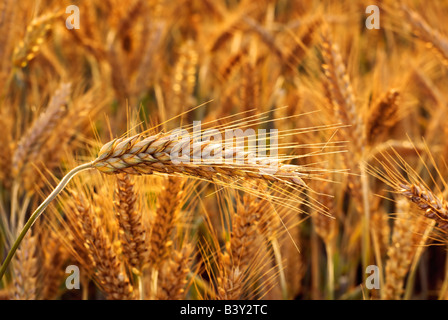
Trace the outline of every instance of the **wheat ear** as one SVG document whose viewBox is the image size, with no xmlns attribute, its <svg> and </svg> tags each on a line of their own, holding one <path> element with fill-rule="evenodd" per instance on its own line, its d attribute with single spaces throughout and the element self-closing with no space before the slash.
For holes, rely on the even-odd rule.
<svg viewBox="0 0 448 320">
<path fill-rule="evenodd" d="M 29 161 L 35 161 L 37 157 L 43 148 L 44 145 L 50 137 L 54 129 L 67 112 L 65 107 L 70 93 L 71 84 L 67 83 L 63 83 L 57 91 L 53 95 L 49 103 L 46 111 L 39 116 L 39 117 L 27 131 L 27 132 L 19 142 L 13 156 L 12 163 L 12 170 L 14 175 L 17 176 L 25 170 L 25 167 Z"/>
<path fill-rule="evenodd" d="M 448 65 L 448 43 L 447 38 L 438 31 L 429 26 L 425 20 L 416 12 L 410 9 L 406 6 L 402 4 L 402 11 L 406 20 L 407 20 L 416 36 L 428 44 L 435 49 L 442 58 L 443 62 Z"/>
<path fill-rule="evenodd" d="M 134 183 L 129 175 L 125 174 L 117 175 L 116 200 L 115 204 L 116 212 L 116 216 L 121 229 L 120 236 L 124 255 L 131 267 L 138 271 L 136 273 L 141 273 L 142 268 L 147 260 L 147 241 L 147 232 L 142 221 L 142 215 L 136 206 L 137 196 L 134 190 Z"/>
<path fill-rule="evenodd" d="M 384 295 L 383 299 L 390 300 L 399 300 L 404 292 L 403 288 L 404 280 L 412 261 L 413 246 L 412 239 L 414 224 L 411 218 L 409 210 L 410 210 L 409 202 L 404 199 L 400 199 L 397 203 L 397 218 L 394 223 L 394 228 L 392 236 L 392 242 L 389 247 L 387 252 L 388 258 L 386 265 L 386 279 Z"/>
<path fill-rule="evenodd" d="M 175 164 L 171 159 L 171 154 L 181 151 L 186 145 L 172 139 L 170 133 L 160 133 L 148 137 L 142 134 L 138 134 L 128 138 L 120 138 L 110 141 L 101 148 L 97 159 L 93 161 L 93 166 L 98 170 L 107 174 L 114 174 L 122 172 L 139 175 L 156 173 L 171 174 L 179 174 L 216 182 L 222 177 L 258 179 L 298 186 L 306 186 L 302 178 L 306 175 L 298 171 L 299 166 L 287 165 L 279 163 L 276 172 L 272 174 L 269 173 L 269 167 L 265 164 L 268 159 L 262 158 L 249 159 L 254 155 L 241 148 L 234 148 L 227 150 L 224 144 L 211 141 L 187 142 L 190 146 L 189 157 L 192 162 Z M 210 161 L 213 163 L 201 164 L 194 161 L 198 156 L 197 151 L 202 152 L 202 161 Z M 244 164 L 227 163 L 229 158 L 243 160 Z M 213 155 L 220 151 L 223 157 L 217 160 Z M 210 158 L 204 157 L 204 149 L 210 151 Z"/>
<path fill-rule="evenodd" d="M 219 299 L 227 300 L 240 299 L 244 293 L 244 280 L 248 277 L 252 267 L 255 265 L 260 258 L 260 248 L 262 245 L 261 233 L 259 224 L 261 223 L 264 206 L 254 196 L 246 194 L 242 199 L 237 199 L 237 211 L 233 214 L 231 223 L 232 229 L 230 239 L 226 244 L 226 253 L 220 253 L 220 258 L 222 265 L 218 279 L 217 295 Z"/>
<path fill-rule="evenodd" d="M 162 192 L 158 198 L 158 207 L 156 212 L 156 216 L 151 227 L 150 249 L 149 262 L 153 268 L 159 268 L 160 265 L 170 254 L 172 244 L 171 235 L 177 221 L 182 204 L 181 199 L 182 197 L 183 181 L 174 177 L 169 177 Z"/>
<path fill-rule="evenodd" d="M 82 195 L 72 192 L 72 196 L 75 200 L 78 225 L 82 231 L 83 239 L 89 255 L 90 261 L 95 268 L 95 273 L 102 288 L 106 294 L 108 299 L 116 300 L 131 299 L 135 297 L 134 292 L 127 275 L 123 270 L 124 269 L 122 263 L 118 258 L 110 239 L 103 226 L 95 214 L 91 205 L 84 199 Z"/>
<path fill-rule="evenodd" d="M 35 58 L 45 40 L 55 21 L 63 13 L 50 13 L 41 16 L 35 19 L 28 25 L 24 39 L 16 46 L 14 50 L 12 59 L 15 66 L 23 68 L 27 66 L 30 61 Z"/>
<path fill-rule="evenodd" d="M 17 267 L 15 268 L 14 285 L 14 298 L 18 300 L 36 300 L 37 298 L 38 268 L 37 245 L 37 238 L 35 235 L 29 234 L 25 239 L 17 254 Z"/>
</svg>

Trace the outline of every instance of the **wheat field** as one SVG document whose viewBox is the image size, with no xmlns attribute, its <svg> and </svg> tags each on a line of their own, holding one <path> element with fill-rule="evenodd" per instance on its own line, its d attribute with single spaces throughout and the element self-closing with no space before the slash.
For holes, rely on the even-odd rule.
<svg viewBox="0 0 448 320">
<path fill-rule="evenodd" d="M 153 0 L 25 1 L 0 0 L 0 233 L 0 299 L 9 300 L 351 300 L 448 300 L 448 164 L 448 127 L 444 124 L 448 108 L 448 34 L 448 1 L 386 0 L 377 1 L 337 0 Z M 236 135 L 229 140 L 220 141 L 229 132 Z M 378 11 L 366 11 L 367 5 L 375 5 Z M 243 145 L 233 146 L 242 134 Z M 182 150 L 182 158 L 172 158 Z"/>
</svg>

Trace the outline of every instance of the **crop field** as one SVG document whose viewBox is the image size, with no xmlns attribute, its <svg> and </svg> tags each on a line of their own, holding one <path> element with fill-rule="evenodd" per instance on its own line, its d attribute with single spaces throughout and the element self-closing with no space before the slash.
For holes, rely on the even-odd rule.
<svg viewBox="0 0 448 320">
<path fill-rule="evenodd" d="M 0 300 L 448 300 L 448 127 L 445 123 L 448 110 L 448 1 L 387 0 L 377 1 L 347 0 L 115 0 L 31 1 L 0 0 Z"/>
</svg>

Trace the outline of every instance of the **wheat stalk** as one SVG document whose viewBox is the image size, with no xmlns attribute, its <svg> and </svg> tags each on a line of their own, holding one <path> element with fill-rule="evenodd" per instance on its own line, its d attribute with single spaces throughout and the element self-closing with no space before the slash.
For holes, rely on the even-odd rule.
<svg viewBox="0 0 448 320">
<path fill-rule="evenodd" d="M 447 230 L 448 228 L 448 204 L 444 198 L 435 194 L 428 186 L 424 184 L 422 179 L 403 158 L 399 157 L 398 162 L 391 159 L 389 155 L 383 154 L 387 161 L 387 163 L 379 161 L 384 170 L 384 171 L 371 166 L 370 173 L 391 187 L 396 192 L 402 195 L 412 202 L 416 204 L 420 211 L 424 212 L 425 217 L 435 221 L 440 229 Z M 399 170 L 390 166 L 397 165 L 408 174 L 408 178 L 405 178 Z M 397 156 L 399 155 L 394 151 Z"/>
</svg>

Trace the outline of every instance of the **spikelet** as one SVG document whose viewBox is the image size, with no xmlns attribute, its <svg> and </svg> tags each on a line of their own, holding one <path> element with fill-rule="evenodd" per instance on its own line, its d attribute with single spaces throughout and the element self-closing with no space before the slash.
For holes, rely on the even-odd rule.
<svg viewBox="0 0 448 320">
<path fill-rule="evenodd" d="M 409 270 L 418 248 L 424 246 L 428 239 L 429 234 L 426 229 L 432 230 L 433 224 L 425 222 L 425 218 L 420 215 L 414 215 L 419 210 L 417 206 L 401 197 L 397 202 L 397 214 L 392 235 L 391 243 L 388 249 L 388 258 L 386 266 L 386 279 L 384 293 L 384 299 L 389 300 L 398 300 L 402 298 L 405 277 Z"/>
<path fill-rule="evenodd" d="M 417 183 L 412 184 L 403 184 L 399 185 L 397 191 L 406 197 L 411 201 L 416 204 L 417 204 L 418 208 L 424 212 L 424 216 L 437 222 L 438 227 L 444 230 L 448 230 L 448 205 L 446 201 L 441 197 L 436 196 L 433 192 L 421 184 Z"/>
<path fill-rule="evenodd" d="M 258 225 L 262 219 L 262 208 L 253 196 L 246 195 L 243 196 L 243 200 L 238 201 L 237 206 L 237 210 L 232 219 L 232 231 L 230 239 L 230 244 L 232 261 L 234 265 L 239 267 L 242 272 L 246 271 L 254 261 L 260 246 L 259 231 Z"/>
<path fill-rule="evenodd" d="M 390 89 L 373 105 L 367 114 L 365 130 L 366 139 L 369 144 L 372 144 L 376 141 L 380 140 L 383 136 L 387 134 L 389 129 L 394 126 L 399 119 L 399 107 L 398 100 L 400 95 L 399 91 L 394 89 Z"/>
<path fill-rule="evenodd" d="M 33 19 L 26 29 L 26 33 L 23 40 L 15 48 L 13 54 L 13 64 L 17 67 L 23 68 L 27 66 L 29 62 L 35 58 L 40 49 L 40 48 L 47 38 L 48 34 L 57 18 L 62 14 L 60 13 L 50 13 L 42 15 L 37 18 Z"/>
<path fill-rule="evenodd" d="M 166 264 L 159 275 L 157 299 L 160 300 L 181 300 L 185 298 L 186 294 L 186 289 L 188 282 L 187 278 L 191 270 L 191 262 L 192 258 L 191 255 L 193 247 L 189 244 L 187 244 L 180 250 L 173 251 L 172 258 L 165 263 Z"/>
<path fill-rule="evenodd" d="M 395 154 L 399 157 L 398 161 L 392 159 L 390 155 L 383 154 L 387 162 L 379 162 L 383 169 L 383 170 L 370 166 L 369 172 L 392 188 L 396 192 L 407 198 L 408 200 L 417 205 L 424 217 L 435 221 L 439 229 L 444 230 L 448 230 L 448 204 L 442 196 L 437 195 L 428 187 L 424 183 L 422 179 L 411 167 L 405 160 L 398 155 L 395 150 Z M 404 177 L 402 172 L 391 166 L 398 165 L 407 172 L 408 177 Z"/>
<path fill-rule="evenodd" d="M 229 270 L 225 267 L 219 271 L 221 272 L 217 279 L 217 299 L 222 300 L 239 300 L 243 294 L 244 288 L 244 278 L 242 273 L 238 267 Z M 226 253 L 220 254 L 220 261 L 225 265 L 231 265 L 229 253 L 225 252 Z"/>
<path fill-rule="evenodd" d="M 350 80 L 337 45 L 332 40 L 327 29 L 322 34 L 322 44 L 324 64 L 323 65 L 324 72 L 327 79 L 328 89 L 333 107 L 337 117 L 343 123 L 352 126 L 347 129 L 348 136 L 351 140 L 355 154 L 359 158 L 362 153 L 364 146 L 362 139 L 363 135 L 363 126 L 356 105 L 355 97 Z"/>
<path fill-rule="evenodd" d="M 247 50 L 240 50 L 228 58 L 227 62 L 223 64 L 222 65 L 219 70 L 219 75 L 223 83 L 225 83 L 230 79 L 232 75 L 235 71 L 241 64 L 247 54 Z"/>
</svg>

